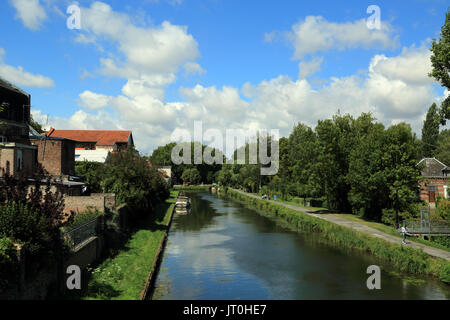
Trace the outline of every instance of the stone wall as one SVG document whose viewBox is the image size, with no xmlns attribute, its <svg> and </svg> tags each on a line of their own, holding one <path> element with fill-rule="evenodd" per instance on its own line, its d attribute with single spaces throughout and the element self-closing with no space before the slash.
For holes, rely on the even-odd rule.
<svg viewBox="0 0 450 320">
<path fill-rule="evenodd" d="M 105 212 L 105 208 L 114 209 L 116 205 L 115 194 L 101 193 L 96 194 L 94 193 L 89 196 L 65 196 L 65 212 L 73 211 L 77 213 L 81 213 L 85 212 L 89 209 L 94 210 L 96 209 L 101 212 Z"/>
</svg>

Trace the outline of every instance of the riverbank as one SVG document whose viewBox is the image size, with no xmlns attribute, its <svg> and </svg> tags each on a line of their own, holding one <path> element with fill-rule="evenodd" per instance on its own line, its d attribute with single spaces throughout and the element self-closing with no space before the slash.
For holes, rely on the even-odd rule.
<svg viewBox="0 0 450 320">
<path fill-rule="evenodd" d="M 410 247 L 390 242 L 385 239 L 372 236 L 366 233 L 354 230 L 350 227 L 341 225 L 304 212 L 298 208 L 288 205 L 265 200 L 260 200 L 258 197 L 250 195 L 238 190 L 228 189 L 226 193 L 228 197 L 242 201 L 253 207 L 262 210 L 262 214 L 269 216 L 280 218 L 286 222 L 288 227 L 297 231 L 305 231 L 323 234 L 323 239 L 339 247 L 360 250 L 375 256 L 382 261 L 389 264 L 402 272 L 421 275 L 428 275 L 439 279 L 445 283 L 450 284 L 450 263 L 444 259 L 432 257 L 420 250 Z"/>
<path fill-rule="evenodd" d="M 173 188 L 174 190 L 178 190 L 195 191 L 207 191 L 213 186 L 211 185 L 174 185 Z"/>
<path fill-rule="evenodd" d="M 158 207 L 155 211 L 155 213 L 142 222 L 139 230 L 134 233 L 118 254 L 105 260 L 105 261 L 91 271 L 90 278 L 88 282 L 87 293 L 83 295 L 82 299 L 93 300 L 139 300 L 145 287 L 149 285 L 149 272 L 152 273 L 159 253 L 161 252 L 161 244 L 166 234 L 178 193 L 178 191 L 171 191 L 170 198 Z"/>
<path fill-rule="evenodd" d="M 344 213 L 338 213 L 322 207 L 307 207 L 293 201 L 282 200 L 278 198 L 275 200 L 269 200 L 272 202 L 276 202 L 282 204 L 287 204 L 289 208 L 292 207 L 308 214 L 321 214 L 318 216 L 323 218 L 328 217 L 336 217 L 335 221 L 342 221 L 342 219 L 357 223 L 379 231 L 383 234 L 396 237 L 398 239 L 394 241 L 401 241 L 402 236 L 394 227 L 386 225 L 382 223 L 366 220 L 360 217 L 356 216 L 352 214 Z M 418 243 L 424 245 L 425 247 L 418 245 L 417 248 L 425 248 L 425 252 L 427 247 L 432 247 L 446 251 L 450 252 L 450 247 L 447 247 L 436 242 L 434 242 L 417 237 L 410 237 L 407 239 L 409 243 L 410 242 Z M 262 194 L 253 193 L 250 195 L 253 195 L 261 197 Z M 447 260 L 450 260 L 450 254 L 445 256 L 447 257 Z M 429 252 L 433 255 L 432 251 Z"/>
</svg>

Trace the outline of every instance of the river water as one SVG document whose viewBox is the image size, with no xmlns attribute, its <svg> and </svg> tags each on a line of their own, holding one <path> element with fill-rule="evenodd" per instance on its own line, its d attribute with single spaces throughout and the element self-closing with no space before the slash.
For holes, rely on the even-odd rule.
<svg viewBox="0 0 450 320">
<path fill-rule="evenodd" d="M 168 237 L 168 241 L 155 285 L 153 299 L 227 299 L 401 299 L 450 299 L 450 287 L 430 278 L 409 277 L 397 273 L 385 265 L 381 265 L 374 257 L 352 250 L 343 250 L 317 240 L 320 235 L 290 231 L 275 220 L 260 215 L 254 210 L 243 204 L 207 193 L 190 193 L 192 207 L 188 215 L 179 216 L 175 215 Z M 366 272 L 369 265 L 379 265 L 381 269 L 381 290 L 368 290 L 366 283 L 369 276 Z"/>
</svg>

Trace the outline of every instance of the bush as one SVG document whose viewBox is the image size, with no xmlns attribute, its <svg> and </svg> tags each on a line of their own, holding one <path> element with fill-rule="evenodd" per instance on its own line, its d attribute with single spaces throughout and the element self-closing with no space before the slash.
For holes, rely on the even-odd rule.
<svg viewBox="0 0 450 320">
<path fill-rule="evenodd" d="M 76 175 L 83 177 L 85 181 L 88 186 L 90 192 L 97 193 L 102 193 L 101 181 L 104 175 L 105 165 L 104 163 L 92 162 L 84 161 L 82 162 L 76 162 L 75 167 L 75 171 Z"/>
<path fill-rule="evenodd" d="M 72 223 L 67 227 L 72 228 L 82 224 L 93 219 L 101 216 L 104 215 L 103 212 L 98 211 L 97 209 L 93 210 L 89 208 L 86 212 L 75 214 Z"/>
<path fill-rule="evenodd" d="M 56 252 L 63 248 L 59 228 L 70 219 L 64 212 L 64 200 L 61 192 L 51 192 L 50 177 L 41 171 L 34 175 L 34 185 L 30 185 L 29 181 L 23 177 L 17 178 L 4 174 L 0 180 L 0 238 L 9 238 L 13 241 L 22 244 L 27 257 L 26 262 L 31 271 L 37 271 L 39 264 L 45 259 L 49 257 L 54 257 Z"/>
<path fill-rule="evenodd" d="M 16 278 L 17 270 L 17 262 L 16 249 L 13 244 L 12 240 L 8 238 L 0 238 L 0 293 L 2 288 L 6 288 L 11 282 L 15 282 Z"/>
<path fill-rule="evenodd" d="M 437 213 L 441 219 L 443 219 L 449 223 L 450 223 L 450 200 L 442 199 L 440 199 L 437 206 Z"/>
<path fill-rule="evenodd" d="M 445 283 L 450 284 L 450 263 L 446 262 L 441 268 L 440 276 L 440 280 Z"/>
</svg>

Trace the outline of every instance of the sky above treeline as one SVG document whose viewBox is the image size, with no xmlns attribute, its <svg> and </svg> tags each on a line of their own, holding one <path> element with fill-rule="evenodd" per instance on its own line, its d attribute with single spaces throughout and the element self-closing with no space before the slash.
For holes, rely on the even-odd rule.
<svg viewBox="0 0 450 320">
<path fill-rule="evenodd" d="M 419 137 L 426 112 L 432 103 L 442 101 L 448 92 L 427 75 L 431 70 L 430 55 L 431 39 L 439 37 L 448 7 L 448 1 L 432 0 L 362 2 L 358 1 L 150 0 L 118 1 L 6 0 L 0 2 L 0 76 L 31 94 L 33 117 L 41 123 L 59 129 L 93 129 L 132 130 L 137 148 L 144 154 L 150 154 L 155 147 L 170 142 L 171 133 L 184 129 L 194 131 L 194 121 L 203 121 L 203 130 L 211 128 L 222 130 L 224 137 L 226 129 L 279 129 L 281 136 L 287 136 L 298 121 L 314 127 L 318 120 L 329 118 L 338 111 L 358 116 L 363 112 L 370 112 L 386 126 L 404 121 L 409 123 Z M 370 4 L 380 8 L 380 28 L 367 25 L 368 17 L 373 22 L 375 11 L 366 12 Z M 80 9 L 79 17 L 67 9 L 74 4 Z M 80 28 L 72 28 L 78 20 Z"/>
</svg>

